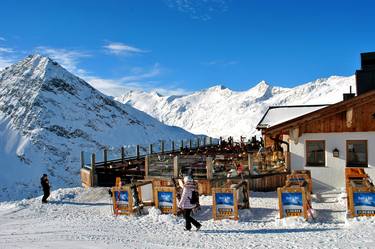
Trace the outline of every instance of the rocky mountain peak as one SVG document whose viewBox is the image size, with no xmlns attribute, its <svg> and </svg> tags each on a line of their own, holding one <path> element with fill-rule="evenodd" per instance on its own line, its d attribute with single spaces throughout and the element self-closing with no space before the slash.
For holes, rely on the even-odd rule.
<svg viewBox="0 0 375 249">
<path fill-rule="evenodd" d="M 77 173 L 79 169 L 79 157 L 80 151 L 98 152 L 105 147 L 114 147 L 119 148 L 124 145 L 145 144 L 153 143 L 159 140 L 178 140 L 195 136 L 180 128 L 167 126 L 143 112 L 136 109 L 129 105 L 125 105 L 99 92 L 82 79 L 72 74 L 50 58 L 38 54 L 32 55 L 0 72 L 0 158 L 8 157 L 7 162 L 0 165 L 0 170 L 5 171 L 1 166 L 13 165 L 14 171 L 8 173 L 9 177 L 0 174 L 0 189 L 7 189 L 8 185 L 2 184 L 9 178 L 21 178 L 25 186 L 34 186 L 34 180 L 42 173 L 48 172 L 50 176 L 55 176 L 56 186 L 78 183 Z M 24 171 L 23 176 L 16 176 L 18 171 Z M 0 192 L 0 201 L 2 196 Z"/>
<path fill-rule="evenodd" d="M 216 91 L 220 91 L 228 89 L 228 88 L 223 85 L 219 85 L 221 84 L 217 85 L 216 85 L 208 88 L 207 91 L 215 92 Z"/>
</svg>

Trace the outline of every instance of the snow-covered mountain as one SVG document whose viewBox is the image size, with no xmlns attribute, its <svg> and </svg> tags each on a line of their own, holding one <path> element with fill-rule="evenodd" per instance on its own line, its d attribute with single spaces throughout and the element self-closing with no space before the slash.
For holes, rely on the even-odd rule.
<svg viewBox="0 0 375 249">
<path fill-rule="evenodd" d="M 219 85 L 189 95 L 181 96 L 163 96 L 155 92 L 148 93 L 137 91 L 131 91 L 115 99 L 121 102 L 130 104 L 136 108 L 142 110 L 166 124 L 178 126 L 183 128 L 191 132 L 203 134 L 214 137 L 227 136 L 234 136 L 237 140 L 241 136 L 248 136 L 259 133 L 254 129 L 269 106 L 284 105 L 325 104 L 331 104 L 342 100 L 344 92 L 349 92 L 349 86 L 353 87 L 355 93 L 355 76 L 347 77 L 332 76 L 332 77 L 321 79 L 292 88 L 284 88 L 272 86 L 263 81 L 247 91 L 237 92 Z"/>
<path fill-rule="evenodd" d="M 76 186 L 80 184 L 79 173 L 80 164 L 79 162 L 80 150 L 96 152 L 108 145 L 113 147 L 132 144 L 153 143 L 161 139 L 166 140 L 173 139 L 192 138 L 193 135 L 180 128 L 165 125 L 141 111 L 137 110 L 129 105 L 122 104 L 99 92 L 81 79 L 73 75 L 49 58 L 38 55 L 28 57 L 22 61 L 7 68 L 0 72 L 0 200 L 17 198 L 35 194 L 41 174 L 46 172 L 50 175 L 53 187 L 70 186 Z"/>
</svg>

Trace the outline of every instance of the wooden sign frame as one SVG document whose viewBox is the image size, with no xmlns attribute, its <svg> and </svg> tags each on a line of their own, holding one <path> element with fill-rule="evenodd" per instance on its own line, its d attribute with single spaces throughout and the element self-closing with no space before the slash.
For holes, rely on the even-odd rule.
<svg viewBox="0 0 375 249">
<path fill-rule="evenodd" d="M 155 187 L 154 190 L 154 195 L 155 207 L 159 209 L 160 209 L 163 214 L 172 214 L 176 215 L 177 213 L 177 203 L 176 192 L 176 188 L 174 187 Z M 160 192 L 172 192 L 172 199 L 173 197 L 172 208 L 169 210 L 164 210 L 159 208 L 159 202 L 158 193 Z"/>
<path fill-rule="evenodd" d="M 365 173 L 364 168 L 345 168 L 345 174 L 346 190 L 348 194 L 349 192 L 350 184 L 350 180 L 353 179 L 362 179 L 369 178 L 369 176 Z"/>
<path fill-rule="evenodd" d="M 307 188 L 310 194 L 311 192 L 312 194 L 312 180 L 311 175 L 305 173 L 301 173 L 293 172 L 293 173 L 287 176 L 287 181 L 293 182 L 297 182 L 304 181 L 307 183 Z"/>
<path fill-rule="evenodd" d="M 279 207 L 279 217 L 282 218 L 293 216 L 301 216 L 305 218 L 306 221 L 308 218 L 308 212 L 309 204 L 311 208 L 311 203 L 307 203 L 309 202 L 309 200 L 306 192 L 307 192 L 305 187 L 301 187 L 297 186 L 295 187 L 286 187 L 278 188 L 277 193 L 278 191 Z M 282 200 L 282 193 L 301 193 L 302 195 L 302 210 L 301 215 L 284 215 L 284 212 Z"/>
<path fill-rule="evenodd" d="M 362 216 L 375 216 L 375 211 L 367 213 L 365 212 L 361 214 L 356 214 L 355 210 L 354 195 L 357 193 L 363 193 L 363 194 L 367 193 L 371 193 L 375 195 L 375 187 L 367 180 L 369 179 L 363 179 L 361 180 L 356 180 L 363 182 L 363 186 L 359 187 L 353 187 L 350 183 L 348 190 L 348 197 L 347 195 L 348 201 L 348 216 L 352 218 Z"/>
<path fill-rule="evenodd" d="M 87 188 L 92 187 L 92 180 L 91 171 L 85 168 L 81 168 L 80 170 L 81 182 L 83 187 Z"/>
<path fill-rule="evenodd" d="M 115 215 L 129 215 L 133 213 L 133 195 L 130 186 L 125 186 L 121 187 L 114 187 L 112 188 L 112 192 L 113 210 Z M 118 201 L 116 199 L 116 192 L 126 192 L 124 191 L 128 192 L 128 203 L 127 207 L 122 207 L 117 204 Z"/>
<path fill-rule="evenodd" d="M 213 218 L 214 220 L 223 219 L 230 219 L 237 220 L 239 219 L 238 210 L 237 189 L 235 188 L 212 188 L 212 194 L 213 204 L 212 208 L 213 212 Z M 224 194 L 229 193 L 233 195 L 233 210 L 232 214 L 225 215 L 221 215 L 217 213 L 216 194 L 220 194 L 222 193 Z"/>
<path fill-rule="evenodd" d="M 152 181 L 141 181 L 143 182 L 138 182 L 136 183 L 139 199 L 144 206 L 153 206 L 155 202 L 154 195 L 154 185 Z M 151 184 L 151 198 L 153 198 L 149 201 L 145 201 L 143 198 L 142 192 L 142 188 L 148 185 Z"/>
<path fill-rule="evenodd" d="M 121 185 L 121 180 L 118 176 L 118 178 L 116 178 L 116 187 L 112 187 L 111 192 L 112 190 L 112 194 L 113 210 L 115 215 L 129 215 L 134 213 L 137 209 L 134 205 L 134 197 L 133 193 L 132 188 L 136 188 L 139 204 L 138 202 L 139 207 L 148 206 L 150 206 L 154 204 L 154 193 L 153 189 L 154 189 L 153 185 L 151 181 L 145 181 L 137 182 L 133 184 L 128 184 L 123 186 L 119 186 Z M 124 208 L 124 207 L 119 206 L 117 203 L 116 196 L 115 192 L 119 192 L 120 191 L 124 191 L 128 192 L 128 206 Z M 148 185 L 151 184 L 152 192 L 151 196 L 151 200 L 147 202 L 144 201 L 142 195 L 142 187 Z"/>
</svg>

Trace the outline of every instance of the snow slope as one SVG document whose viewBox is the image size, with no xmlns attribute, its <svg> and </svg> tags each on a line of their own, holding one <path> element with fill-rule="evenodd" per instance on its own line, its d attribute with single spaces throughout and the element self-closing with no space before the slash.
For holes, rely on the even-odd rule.
<svg viewBox="0 0 375 249">
<path fill-rule="evenodd" d="M 21 201 L 0 203 L 0 248 L 123 248 L 132 249 L 147 248 L 152 249 L 177 248 L 211 248 L 215 249 L 230 248 L 375 248 L 375 218 L 347 219 L 345 210 L 346 200 L 341 198 L 340 193 L 336 192 L 328 192 L 320 194 L 318 198 L 313 198 L 313 206 L 315 210 L 315 220 L 308 222 L 294 218 L 278 219 L 278 201 L 275 192 L 263 193 L 250 193 L 250 210 L 240 210 L 240 222 L 228 220 L 216 221 L 212 220 L 212 197 L 201 197 L 202 210 L 194 216 L 204 225 L 199 232 L 187 232 L 183 230 L 184 222 L 183 218 L 170 215 L 161 215 L 159 210 L 152 208 L 148 210 L 148 214 L 136 217 L 132 216 L 113 216 L 107 189 L 100 188 L 84 190 L 80 188 L 55 190 L 52 194 L 50 204 L 41 205 L 41 197 Z"/>
<path fill-rule="evenodd" d="M 342 100 L 342 94 L 349 91 L 349 86 L 353 86 L 353 90 L 355 93 L 355 81 L 354 76 L 350 77 L 343 77 L 333 76 L 325 79 L 321 79 L 292 88 L 284 88 L 272 86 L 263 81 L 259 83 L 254 87 L 246 91 L 240 92 L 233 91 L 222 86 L 216 86 L 184 96 L 163 96 L 155 92 L 148 93 L 137 91 L 131 91 L 115 99 L 121 102 L 130 104 L 136 108 L 142 110 L 166 124 L 179 126 L 193 133 L 205 134 L 213 137 L 228 136 L 234 136 L 237 140 L 241 136 L 245 136 L 250 137 L 251 134 L 257 134 L 255 128 L 263 115 L 269 106 L 288 105 L 319 104 L 331 104 Z"/>
<path fill-rule="evenodd" d="M 50 175 L 53 187 L 76 186 L 80 185 L 79 171 L 80 165 L 79 161 L 80 151 L 86 151 L 97 152 L 107 146 L 119 147 L 123 145 L 150 143 L 156 142 L 160 139 L 166 140 L 175 139 L 190 138 L 194 136 L 180 128 L 167 126 L 146 114 L 128 105 L 122 104 L 99 92 L 84 81 L 70 73 L 49 58 L 38 55 L 28 57 L 20 62 L 9 67 L 0 72 L 0 190 L 0 200 L 16 199 L 22 197 L 35 196 L 40 184 L 39 179 L 42 173 L 46 173 Z"/>
</svg>

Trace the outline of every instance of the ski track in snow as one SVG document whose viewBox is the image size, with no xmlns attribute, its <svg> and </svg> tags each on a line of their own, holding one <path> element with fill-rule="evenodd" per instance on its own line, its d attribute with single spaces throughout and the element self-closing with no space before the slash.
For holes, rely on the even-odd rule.
<svg viewBox="0 0 375 249">
<path fill-rule="evenodd" d="M 50 204 L 41 205 L 41 197 L 20 201 L 0 203 L 0 248 L 151 248 L 260 248 L 375 248 L 375 218 L 346 219 L 346 201 L 339 192 L 326 192 L 313 199 L 313 206 L 315 210 L 315 221 L 306 222 L 298 218 L 278 219 L 277 196 L 275 192 L 263 193 L 251 193 L 250 210 L 240 210 L 240 221 L 225 220 L 217 221 L 212 220 L 212 200 L 210 196 L 201 197 L 202 209 L 194 216 L 201 222 L 203 226 L 200 232 L 187 232 L 183 230 L 184 224 L 183 218 L 170 215 L 161 215 L 159 210 L 152 208 L 148 208 L 149 214 L 141 216 L 121 216 L 115 217 L 112 212 L 110 199 L 106 188 L 98 188 L 85 190 L 81 188 L 72 188 L 68 189 L 59 189 L 51 193 Z"/>
</svg>

